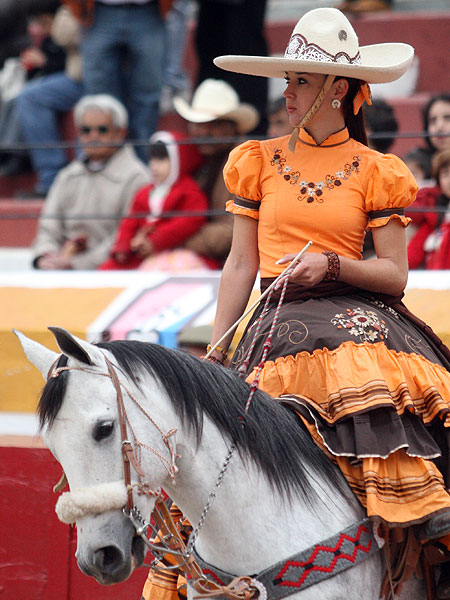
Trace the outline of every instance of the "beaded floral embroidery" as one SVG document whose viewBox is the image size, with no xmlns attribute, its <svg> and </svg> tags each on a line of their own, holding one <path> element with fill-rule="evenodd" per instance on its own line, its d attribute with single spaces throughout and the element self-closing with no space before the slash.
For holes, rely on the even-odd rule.
<svg viewBox="0 0 450 600">
<path fill-rule="evenodd" d="M 301 178 L 301 172 L 293 170 L 291 166 L 287 164 L 286 159 L 279 148 L 275 148 L 271 162 L 271 166 L 276 166 L 278 172 L 283 178 L 283 179 L 291 184 L 300 186 L 300 194 L 296 197 L 300 201 L 306 200 L 309 204 L 315 201 L 322 203 L 324 200 L 323 194 L 326 189 L 331 190 L 342 185 L 342 182 L 348 179 L 354 172 L 359 173 L 360 156 L 354 156 L 351 163 L 347 162 L 341 170 L 336 171 L 334 175 L 330 174 L 326 175 L 323 181 L 313 182 L 309 182 Z"/>
<path fill-rule="evenodd" d="M 376 312 L 372 311 L 366 311 L 360 308 L 351 309 L 347 307 L 346 314 L 337 314 L 330 321 L 340 329 L 345 329 L 349 334 L 359 338 L 363 342 L 367 341 L 374 342 L 378 339 L 383 340 L 388 338 L 389 331 L 384 320 L 380 320 Z"/>
<path fill-rule="evenodd" d="M 400 318 L 398 312 L 391 307 L 387 305 L 380 300 L 375 298 L 370 299 L 375 305 L 389 313 L 392 316 L 398 320 Z"/>
</svg>

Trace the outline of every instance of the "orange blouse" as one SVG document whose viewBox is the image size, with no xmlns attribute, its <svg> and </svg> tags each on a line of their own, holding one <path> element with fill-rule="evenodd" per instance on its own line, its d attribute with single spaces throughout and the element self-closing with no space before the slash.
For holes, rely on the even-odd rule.
<svg viewBox="0 0 450 600">
<path fill-rule="evenodd" d="M 319 253 L 327 249 L 352 259 L 360 259 L 366 229 L 383 226 L 392 218 L 398 219 L 406 227 L 410 220 L 404 216 L 404 208 L 412 203 L 417 192 L 417 184 L 407 166 L 395 155 L 384 155 L 350 138 L 347 128 L 334 134 L 318 145 L 306 131 L 302 128 L 294 154 L 288 150 L 289 136 L 262 141 L 248 141 L 233 149 L 224 168 L 224 178 L 228 189 L 235 197 L 227 203 L 227 210 L 235 214 L 244 215 L 258 220 L 258 239 L 261 277 L 277 277 L 286 267 L 275 262 L 287 253 L 295 254 L 310 240 L 314 241 L 310 251 Z"/>
</svg>

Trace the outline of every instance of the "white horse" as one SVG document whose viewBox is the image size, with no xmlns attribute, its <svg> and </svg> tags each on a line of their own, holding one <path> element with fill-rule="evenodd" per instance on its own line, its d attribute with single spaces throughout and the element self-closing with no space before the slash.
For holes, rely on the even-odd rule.
<svg viewBox="0 0 450 600">
<path fill-rule="evenodd" d="M 66 473 L 71 492 L 61 508 L 70 511 L 66 520 L 75 520 L 78 531 L 77 561 L 81 570 L 104 585 L 126 580 L 134 566 L 142 565 L 146 548 L 121 508 L 126 502 L 116 390 L 106 360 L 113 364 L 119 380 L 126 413 L 127 431 L 146 477 L 147 486 L 153 490 L 164 489 L 193 524 L 197 524 L 232 443 L 237 447 L 196 541 L 196 551 L 203 560 L 222 571 L 235 575 L 256 574 L 364 520 L 364 510 L 353 497 L 341 475 L 314 444 L 293 413 L 260 391 L 256 392 L 248 413 L 244 411 L 250 387 L 230 371 L 179 352 L 151 344 L 133 341 L 90 344 L 59 328 L 51 328 L 63 355 L 58 354 L 17 332 L 28 359 L 48 378 L 40 400 L 39 414 L 46 444 Z M 292 587 L 292 600 L 322 599 L 375 600 L 379 597 L 384 562 L 382 552 L 377 551 L 358 564 L 304 589 Z M 154 506 L 154 496 L 135 494 L 135 505 L 148 518 Z M 409 600 L 426 597 L 423 589 L 415 579 L 401 595 Z M 139 481 L 133 471 L 133 483 Z M 117 491 L 118 499 L 110 500 Z"/>
</svg>

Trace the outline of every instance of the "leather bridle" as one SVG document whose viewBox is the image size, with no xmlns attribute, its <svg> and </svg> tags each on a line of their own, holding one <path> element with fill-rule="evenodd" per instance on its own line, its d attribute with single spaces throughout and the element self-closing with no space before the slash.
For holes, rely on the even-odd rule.
<svg viewBox="0 0 450 600">
<path fill-rule="evenodd" d="M 123 467 L 124 479 L 124 483 L 127 490 L 127 502 L 125 508 L 126 514 L 129 514 L 134 506 L 133 497 L 133 487 L 131 481 L 131 467 L 132 465 L 139 479 L 138 490 L 142 493 L 159 497 L 161 493 L 149 489 L 145 481 L 145 474 L 136 458 L 134 450 L 131 441 L 128 439 L 126 414 L 121 385 L 116 372 L 111 362 L 105 355 L 105 359 L 107 366 L 109 375 L 116 392 L 117 405 L 118 411 L 120 430 Z"/>
</svg>

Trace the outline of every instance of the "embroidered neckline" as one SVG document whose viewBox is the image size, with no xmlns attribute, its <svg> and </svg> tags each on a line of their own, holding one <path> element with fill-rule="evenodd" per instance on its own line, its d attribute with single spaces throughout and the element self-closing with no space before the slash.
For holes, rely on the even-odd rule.
<svg viewBox="0 0 450 600">
<path fill-rule="evenodd" d="M 326 189 L 331 190 L 342 185 L 342 182 L 348 179 L 354 172 L 359 173 L 360 157 L 357 155 L 353 156 L 352 161 L 347 163 L 340 169 L 333 174 L 327 174 L 323 181 L 309 181 L 302 179 L 302 175 L 300 171 L 294 171 L 292 167 L 287 163 L 287 159 L 284 157 L 283 152 L 279 147 L 274 147 L 273 154 L 270 164 L 276 167 L 278 172 L 283 178 L 287 182 L 291 185 L 300 186 L 300 192 L 296 199 L 300 201 L 306 200 L 307 204 L 316 201 L 323 204 L 324 198 L 323 194 Z"/>
<path fill-rule="evenodd" d="M 336 143 L 332 144 L 324 145 L 319 145 L 315 142 L 310 142 L 306 141 L 303 139 L 299 138 L 300 143 L 301 143 L 308 146 L 316 148 L 330 148 L 339 146 L 348 141 L 349 141 L 350 137 L 349 135 L 344 141 L 340 141 Z"/>
<path fill-rule="evenodd" d="M 318 148 L 324 148 L 335 147 L 343 144 L 349 142 L 350 136 L 347 128 L 346 127 L 336 132 L 331 134 L 320 143 L 322 144 L 318 144 L 305 128 L 301 128 L 299 132 L 299 141 L 305 145 L 312 146 Z"/>
</svg>

